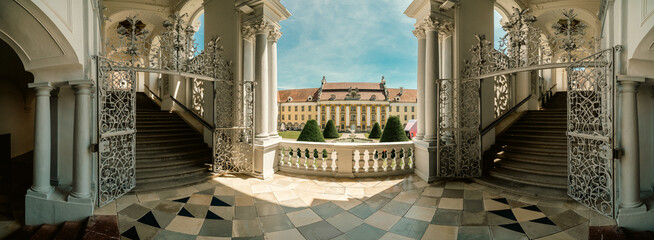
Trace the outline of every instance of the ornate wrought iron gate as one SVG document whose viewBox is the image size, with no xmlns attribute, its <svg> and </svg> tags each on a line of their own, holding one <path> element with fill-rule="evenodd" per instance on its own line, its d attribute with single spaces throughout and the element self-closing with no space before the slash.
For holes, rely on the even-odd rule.
<svg viewBox="0 0 654 240">
<path fill-rule="evenodd" d="M 568 195 L 584 205 L 604 215 L 614 217 L 615 213 L 613 144 L 614 146 L 614 126 L 615 80 L 613 67 L 614 49 L 606 49 L 573 63 L 567 68 L 568 80 L 568 128 L 567 132 L 568 150 Z"/>
<path fill-rule="evenodd" d="M 102 57 L 97 57 L 98 77 L 98 93 L 97 97 L 98 105 L 98 147 L 98 206 L 102 206 L 125 194 L 135 187 L 135 140 L 136 136 L 135 125 L 135 113 L 136 73 L 134 69 L 121 67 L 118 63 Z"/>
<path fill-rule="evenodd" d="M 438 176 L 443 177 L 454 177 L 459 178 L 480 177 L 482 173 L 481 166 L 481 143 L 479 126 L 480 122 L 480 82 L 476 79 L 469 79 L 457 80 L 448 79 L 446 80 L 439 80 L 439 95 L 438 102 L 439 106 L 438 129 Z"/>
</svg>

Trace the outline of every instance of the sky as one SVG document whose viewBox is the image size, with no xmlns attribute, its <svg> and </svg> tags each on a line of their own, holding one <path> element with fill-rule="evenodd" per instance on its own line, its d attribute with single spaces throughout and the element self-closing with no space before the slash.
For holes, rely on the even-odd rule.
<svg viewBox="0 0 654 240">
<path fill-rule="evenodd" d="M 502 28 L 500 22 L 500 21 L 502 18 L 502 17 L 498 11 L 496 9 L 494 12 L 494 46 L 497 50 L 499 47 L 500 38 L 506 34 L 506 33 Z"/>
<path fill-rule="evenodd" d="M 198 18 L 200 22 L 200 26 L 198 30 L 194 35 L 193 38 L 194 36 L 195 43 L 197 47 L 197 53 L 201 52 L 204 48 L 204 14 L 201 14 Z"/>
<path fill-rule="evenodd" d="M 388 86 L 394 88 L 402 87 L 416 89 L 417 72 L 417 40 L 412 33 L 414 20 L 403 14 L 412 0 L 281 0 L 283 4 L 293 16 L 281 22 L 283 35 L 278 41 L 278 89 L 315 88 L 319 87 L 323 74 L 329 82 L 379 82 L 384 75 Z"/>
</svg>

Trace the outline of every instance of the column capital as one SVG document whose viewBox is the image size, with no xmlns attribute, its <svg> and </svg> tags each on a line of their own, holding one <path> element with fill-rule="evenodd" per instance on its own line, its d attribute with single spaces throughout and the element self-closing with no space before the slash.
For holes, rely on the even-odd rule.
<svg viewBox="0 0 654 240">
<path fill-rule="evenodd" d="M 439 33 L 443 33 L 450 34 L 453 29 L 453 24 L 451 21 L 441 18 L 431 16 L 433 17 L 426 18 L 421 25 L 421 27 L 425 29 L 425 31 L 438 31 Z"/>
<path fill-rule="evenodd" d="M 28 86 L 30 88 L 34 88 L 37 93 L 45 92 L 45 91 L 49 92 L 53 89 L 53 85 L 49 82 L 46 82 L 42 83 L 29 83 Z"/>
<path fill-rule="evenodd" d="M 279 32 L 279 28 L 275 27 L 271 27 L 269 33 L 268 37 L 268 41 L 277 42 L 280 37 L 281 39 L 281 37 L 283 33 L 280 30 Z"/>
<path fill-rule="evenodd" d="M 420 26 L 421 27 L 416 27 L 415 30 L 412 31 L 415 37 L 420 40 L 420 39 L 424 39 L 426 38 L 425 29 Z"/>
<path fill-rule="evenodd" d="M 254 40 L 255 33 L 255 29 L 251 26 L 249 25 L 243 25 L 241 30 L 243 39 L 253 42 Z"/>
<path fill-rule="evenodd" d="M 617 75 L 617 80 L 620 86 L 619 92 L 623 93 L 624 92 L 632 92 L 636 93 L 637 92 L 637 88 L 640 83 L 645 82 L 645 78 L 643 77 L 636 77 L 624 75 Z"/>
<path fill-rule="evenodd" d="M 267 21 L 263 20 L 258 20 L 254 22 L 251 25 L 257 35 L 260 34 L 268 34 L 268 33 L 270 30 L 270 25 Z"/>
</svg>

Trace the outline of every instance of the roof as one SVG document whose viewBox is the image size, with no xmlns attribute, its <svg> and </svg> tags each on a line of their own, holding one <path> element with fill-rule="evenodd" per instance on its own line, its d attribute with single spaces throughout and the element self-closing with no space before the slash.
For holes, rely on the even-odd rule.
<svg viewBox="0 0 654 240">
<path fill-rule="evenodd" d="M 279 90 L 278 93 L 278 102 L 289 102 L 287 100 L 289 96 L 293 99 L 290 102 L 308 102 L 308 97 L 311 96 L 313 97 L 313 101 L 315 101 L 317 93 L 319 89 L 317 88 L 307 88 L 305 89 L 301 89 Z"/>
<path fill-rule="evenodd" d="M 389 100 L 393 102 L 396 102 L 395 100 L 396 96 L 399 96 L 401 100 L 397 101 L 398 102 L 417 102 L 417 90 L 415 89 L 402 89 L 402 94 L 400 95 L 400 89 L 398 88 L 388 88 L 389 94 Z"/>
<path fill-rule="evenodd" d="M 346 90 L 350 88 L 350 87 L 354 89 L 357 88 L 360 90 L 382 90 L 382 88 L 381 83 L 356 82 L 328 82 L 323 85 L 323 91 L 326 90 Z"/>
</svg>

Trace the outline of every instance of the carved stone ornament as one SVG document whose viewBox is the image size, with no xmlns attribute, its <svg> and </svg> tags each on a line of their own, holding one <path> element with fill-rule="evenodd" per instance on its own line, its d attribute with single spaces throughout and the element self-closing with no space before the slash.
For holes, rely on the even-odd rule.
<svg viewBox="0 0 654 240">
<path fill-rule="evenodd" d="M 270 31 L 268 36 L 268 40 L 271 41 L 277 42 L 280 37 L 281 39 L 281 37 L 283 33 L 280 30 L 279 32 L 279 28 L 275 27 L 272 27 Z"/>
<path fill-rule="evenodd" d="M 416 27 L 415 31 L 414 29 L 413 32 L 414 36 L 419 39 L 425 39 L 426 37 L 425 30 L 421 27 Z"/>
<path fill-rule="evenodd" d="M 453 23 L 450 21 L 443 19 L 442 19 L 435 17 L 430 17 L 426 19 L 425 19 L 422 25 L 422 29 L 423 28 L 427 31 L 437 31 L 442 35 L 450 35 L 453 29 Z"/>
<path fill-rule="evenodd" d="M 243 27 L 242 25 L 242 35 L 244 39 L 249 40 L 253 40 L 255 35 L 255 30 L 252 26 L 248 25 L 244 25 Z"/>
<path fill-rule="evenodd" d="M 264 20 L 260 20 L 256 21 L 251 25 L 257 34 L 263 34 L 263 33 L 267 34 L 270 30 L 270 25 Z"/>
</svg>

